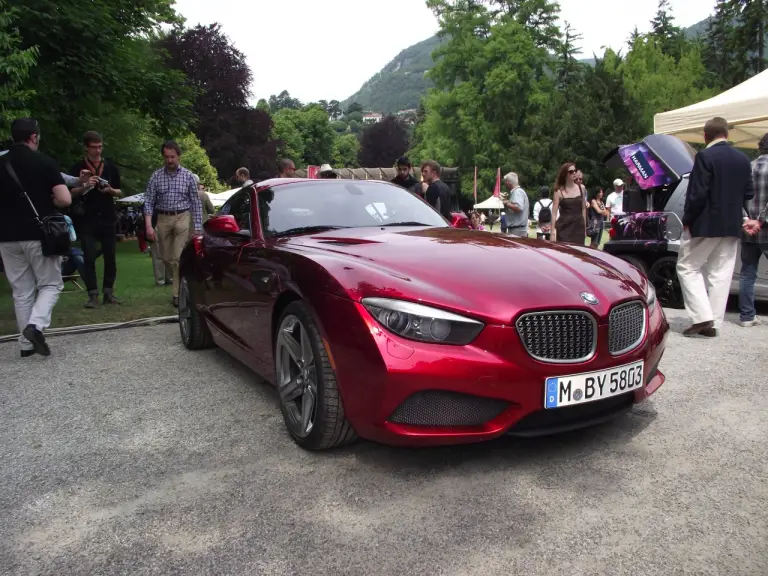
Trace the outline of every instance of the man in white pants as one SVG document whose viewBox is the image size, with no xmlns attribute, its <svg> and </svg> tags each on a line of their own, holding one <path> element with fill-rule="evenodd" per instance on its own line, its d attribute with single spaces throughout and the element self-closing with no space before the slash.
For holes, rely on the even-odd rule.
<svg viewBox="0 0 768 576">
<path fill-rule="evenodd" d="M 714 118 L 706 123 L 704 130 L 706 149 L 697 153 L 690 178 L 682 221 L 684 228 L 677 266 L 677 272 L 681 285 L 686 309 L 692 322 L 691 326 L 682 333 L 686 336 L 698 336 L 715 337 L 723 322 L 735 264 L 738 246 L 742 233 L 744 207 L 754 194 L 750 162 L 746 155 L 728 145 L 728 124 L 724 118 Z"/>
<path fill-rule="evenodd" d="M 54 213 L 57 207 L 62 208 L 71 205 L 71 195 L 55 163 L 49 158 L 37 152 L 40 139 L 39 124 L 32 118 L 16 119 L 11 126 L 14 147 L 0 159 L 0 204 L 4 207 L 0 212 L 0 256 L 3 261 L 6 276 L 12 288 L 17 324 L 21 334 L 19 341 L 22 358 L 28 357 L 36 353 L 46 356 L 51 353 L 42 332 L 50 325 L 52 311 L 63 287 L 61 272 L 61 257 L 45 257 L 41 245 L 42 233 L 29 201 L 33 204 L 41 219 Z M 9 162 L 18 180 L 18 184 L 7 167 Z"/>
</svg>

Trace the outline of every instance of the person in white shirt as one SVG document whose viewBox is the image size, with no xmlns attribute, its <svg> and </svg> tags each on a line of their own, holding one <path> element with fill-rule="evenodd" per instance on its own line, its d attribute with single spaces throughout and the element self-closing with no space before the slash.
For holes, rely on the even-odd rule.
<svg viewBox="0 0 768 576">
<path fill-rule="evenodd" d="M 537 223 L 537 227 L 536 231 L 537 239 L 542 239 L 549 240 L 551 235 L 551 228 L 553 219 L 552 208 L 552 199 L 549 198 L 549 186 L 542 186 L 540 189 L 540 199 L 534 204 L 533 213 L 533 218 Z"/>
<path fill-rule="evenodd" d="M 608 195 L 606 202 L 606 207 L 610 212 L 611 216 L 616 216 L 624 214 L 623 206 L 624 184 L 622 180 L 617 178 L 613 183 L 615 191 Z"/>
</svg>

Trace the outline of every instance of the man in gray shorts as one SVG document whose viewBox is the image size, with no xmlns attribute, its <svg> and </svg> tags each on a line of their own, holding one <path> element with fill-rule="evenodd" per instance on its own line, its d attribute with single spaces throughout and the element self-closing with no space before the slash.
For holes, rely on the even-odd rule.
<svg viewBox="0 0 768 576">
<path fill-rule="evenodd" d="M 520 187 L 518 174 L 511 172 L 504 176 L 504 182 L 509 192 L 509 198 L 505 203 L 506 221 L 509 235 L 511 234 L 523 237 L 528 237 L 529 208 L 529 200 L 526 192 Z"/>
</svg>

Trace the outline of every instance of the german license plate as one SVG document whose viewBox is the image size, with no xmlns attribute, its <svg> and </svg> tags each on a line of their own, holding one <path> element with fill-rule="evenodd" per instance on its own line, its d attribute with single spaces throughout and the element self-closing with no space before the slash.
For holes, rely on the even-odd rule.
<svg viewBox="0 0 768 576">
<path fill-rule="evenodd" d="M 551 409 L 596 401 L 625 393 L 642 387 L 644 381 L 643 376 L 643 361 L 606 370 L 567 376 L 547 378 L 545 388 L 545 409 Z"/>
</svg>

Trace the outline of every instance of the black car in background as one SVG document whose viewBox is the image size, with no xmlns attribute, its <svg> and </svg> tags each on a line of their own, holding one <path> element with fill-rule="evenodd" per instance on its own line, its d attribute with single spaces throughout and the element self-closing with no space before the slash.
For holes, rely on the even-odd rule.
<svg viewBox="0 0 768 576">
<path fill-rule="evenodd" d="M 683 308 L 682 293 L 676 271 L 676 265 L 683 230 L 682 217 L 695 151 L 690 145 L 673 136 L 665 135 L 652 135 L 635 144 L 615 148 L 602 161 L 609 168 L 626 168 L 634 180 L 624 194 L 624 215 L 612 217 L 609 229 L 610 240 L 603 246 L 606 252 L 623 259 L 645 272 L 656 289 L 658 299 L 664 307 Z M 768 299 L 768 266 L 765 259 L 761 259 L 755 289 L 756 298 Z M 740 255 L 737 259 L 730 294 L 738 294 L 741 264 Z"/>
</svg>

